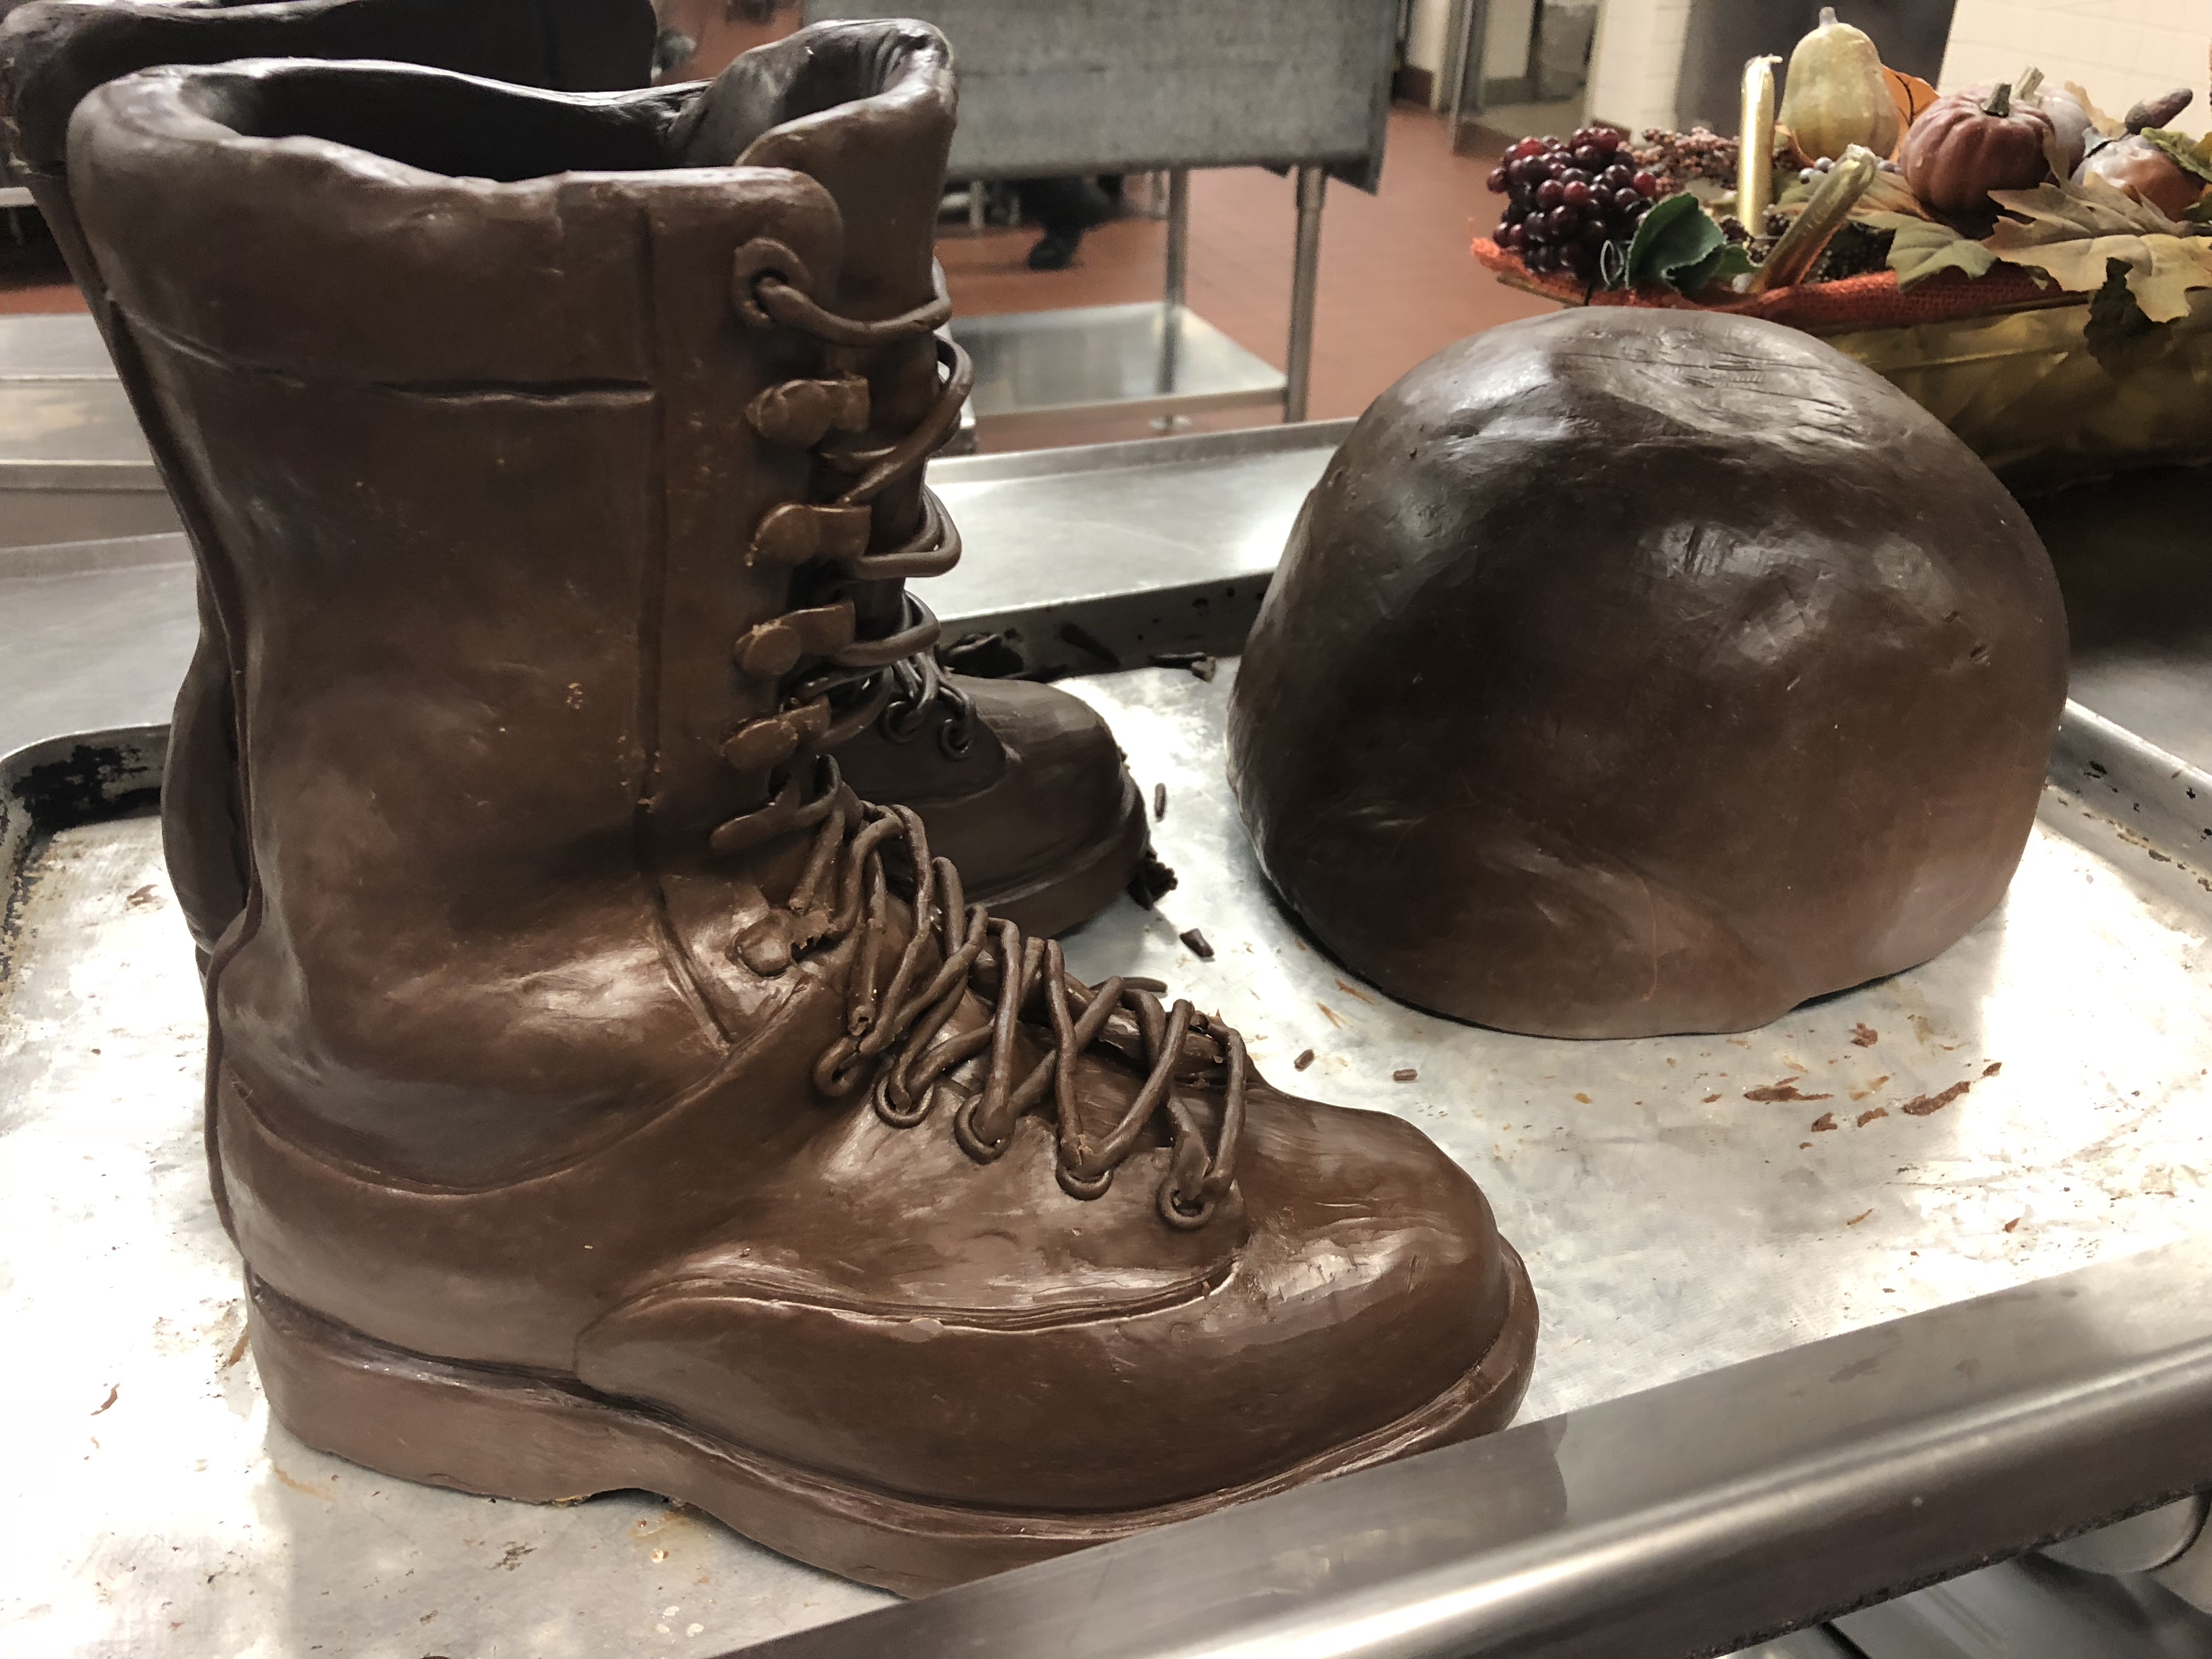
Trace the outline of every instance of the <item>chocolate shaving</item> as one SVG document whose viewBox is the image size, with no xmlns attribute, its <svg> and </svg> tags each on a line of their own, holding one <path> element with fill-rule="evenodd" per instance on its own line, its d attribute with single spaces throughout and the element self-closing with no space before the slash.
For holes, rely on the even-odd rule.
<svg viewBox="0 0 2212 1659">
<path fill-rule="evenodd" d="M 1167 800 L 1167 792 L 1164 783 L 1157 783 L 1152 796 L 1153 816 L 1156 821 L 1164 817 Z"/>
<path fill-rule="evenodd" d="M 1141 860 L 1129 879 L 1127 890 L 1132 899 L 1146 908 L 1153 908 L 1158 899 L 1176 888 L 1179 884 L 1176 872 L 1159 860 L 1148 846 Z"/>
<path fill-rule="evenodd" d="M 1316 1057 L 1315 1051 L 1310 1047 L 1301 1052 L 1293 1061 L 1294 1070 L 1303 1072 L 1312 1064 Z"/>
<path fill-rule="evenodd" d="M 1186 669 L 1200 681 L 1210 683 L 1214 679 L 1218 668 L 1217 660 L 1211 653 L 1200 651 L 1154 653 L 1150 659 L 1154 666 Z"/>
<path fill-rule="evenodd" d="M 1808 1094 L 1799 1091 L 1795 1085 L 1796 1079 L 1791 1076 L 1772 1085 L 1756 1087 L 1744 1091 L 1744 1098 L 1759 1103 L 1809 1102 L 1832 1098 L 1830 1093 Z"/>
<path fill-rule="evenodd" d="M 1936 1095 L 1918 1097 L 1901 1106 L 1899 1109 L 1908 1115 L 1926 1116 L 1942 1109 L 1967 1092 L 1972 1085 L 1971 1080 L 1958 1083 Z"/>
<path fill-rule="evenodd" d="M 1855 1024 L 1850 1040 L 1853 1045 L 1863 1048 L 1873 1046 L 1879 1039 L 1879 1031 L 1863 1023 Z"/>
<path fill-rule="evenodd" d="M 1395 1070 L 1392 1075 L 1393 1081 L 1401 1083 L 1414 1081 L 1418 1076 L 1418 1069 L 1413 1067 L 1403 1067 Z"/>
<path fill-rule="evenodd" d="M 1194 928 L 1182 933 L 1179 936 L 1181 942 L 1201 960 L 1212 960 L 1215 954 L 1214 949 L 1200 930 Z"/>
<path fill-rule="evenodd" d="M 1838 1128 L 1832 1112 L 1828 1112 L 1822 1115 L 1810 1125 L 1810 1132 L 1816 1133 L 1832 1131 Z"/>
</svg>

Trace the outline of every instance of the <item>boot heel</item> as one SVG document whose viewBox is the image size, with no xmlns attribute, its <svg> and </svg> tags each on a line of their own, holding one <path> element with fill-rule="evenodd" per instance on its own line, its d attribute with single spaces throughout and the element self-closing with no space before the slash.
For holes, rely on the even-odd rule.
<svg viewBox="0 0 2212 1659">
<path fill-rule="evenodd" d="M 250 1345 L 272 1415 L 309 1446 L 397 1477 L 478 1494 L 537 1502 L 565 1501 L 627 1484 L 618 1478 L 600 1481 L 611 1453 L 605 1406 L 539 1378 L 439 1361 L 383 1345 L 290 1302 L 249 1274 Z"/>
</svg>

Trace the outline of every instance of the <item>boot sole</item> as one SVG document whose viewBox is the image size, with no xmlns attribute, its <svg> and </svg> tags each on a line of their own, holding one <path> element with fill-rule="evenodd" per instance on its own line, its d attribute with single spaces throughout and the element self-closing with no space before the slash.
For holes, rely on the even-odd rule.
<svg viewBox="0 0 2212 1659">
<path fill-rule="evenodd" d="M 1055 937 L 1092 918 L 1126 889 L 1149 841 L 1145 805 L 1134 782 L 1124 772 L 1121 806 L 1111 830 L 1042 875 L 969 893 L 969 901 L 983 904 L 993 915 L 1012 921 L 1026 935 L 1040 938 Z"/>
<path fill-rule="evenodd" d="M 1149 1509 L 1088 1513 L 1008 1511 L 930 1502 L 860 1486 L 702 1435 L 640 1407 L 557 1378 L 440 1360 L 386 1346 L 288 1300 L 249 1273 L 251 1347 L 274 1416 L 305 1443 L 392 1476 L 486 1496 L 533 1502 L 570 1502 L 611 1490 L 643 1489 L 708 1512 L 757 1542 L 817 1567 L 913 1596 L 1503 1427 L 1518 1407 L 1533 1360 L 1537 1310 L 1524 1267 L 1508 1248 L 1511 1297 L 1507 1320 L 1489 1352 L 1453 1386 L 1407 1416 L 1273 1476 L 1226 1491 Z"/>
</svg>

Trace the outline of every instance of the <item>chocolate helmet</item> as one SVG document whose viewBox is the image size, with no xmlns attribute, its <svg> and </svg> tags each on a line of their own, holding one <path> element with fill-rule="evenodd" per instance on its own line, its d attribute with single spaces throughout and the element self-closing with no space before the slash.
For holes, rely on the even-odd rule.
<svg viewBox="0 0 2212 1659">
<path fill-rule="evenodd" d="M 1410 372 L 1367 410 L 1308 499 L 1241 662 L 1231 711 L 1230 775 L 1261 863 L 1280 894 L 1343 963 L 1402 1000 L 1467 1020 L 1534 1035 L 1615 1036 L 1748 1029 L 1805 1000 L 1922 963 L 1956 940 L 1999 902 L 2028 836 L 2066 688 L 2067 633 L 2052 565 L 2022 509 L 1959 439 L 1876 374 L 1811 337 L 1766 322 L 1712 313 L 1599 307 L 1505 325 L 1462 342 Z"/>
</svg>

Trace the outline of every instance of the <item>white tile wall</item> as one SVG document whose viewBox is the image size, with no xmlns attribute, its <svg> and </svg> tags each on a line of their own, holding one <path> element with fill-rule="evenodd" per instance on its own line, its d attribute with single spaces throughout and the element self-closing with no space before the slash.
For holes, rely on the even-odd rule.
<svg viewBox="0 0 2212 1659">
<path fill-rule="evenodd" d="M 2212 0 L 1958 0 L 1940 84 L 1944 90 L 1972 82 L 2014 78 L 2029 63 L 2040 66 L 2053 82 L 2072 80 L 2084 86 L 2100 106 L 2117 116 L 2136 99 L 2184 84 L 2195 88 L 2198 100 L 2179 124 L 2193 132 L 2212 127 L 2212 84 L 2208 84 L 2208 52 L 2212 51 Z M 1636 129 L 1675 123 L 1675 95 L 1692 0 L 1606 0 L 1594 58 L 1589 106 L 1592 115 Z"/>
<path fill-rule="evenodd" d="M 2073 80 L 2084 87 L 2099 106 L 2116 116 L 2141 97 L 2185 84 L 2195 89 L 2198 100 L 2179 124 L 2195 132 L 2212 123 L 2212 110 L 2208 110 L 2208 49 L 2212 49 L 2212 0 L 1958 0 L 1941 81 L 1944 91 L 1968 83 L 2013 79 L 2027 64 L 2034 64 L 2054 82 Z"/>
<path fill-rule="evenodd" d="M 1676 91 L 1691 9 L 1691 0 L 1607 0 L 1601 18 L 1593 58 L 1588 107 L 1593 118 L 1618 123 L 1637 132 L 1648 126 L 1672 126 L 1675 119 Z"/>
</svg>

